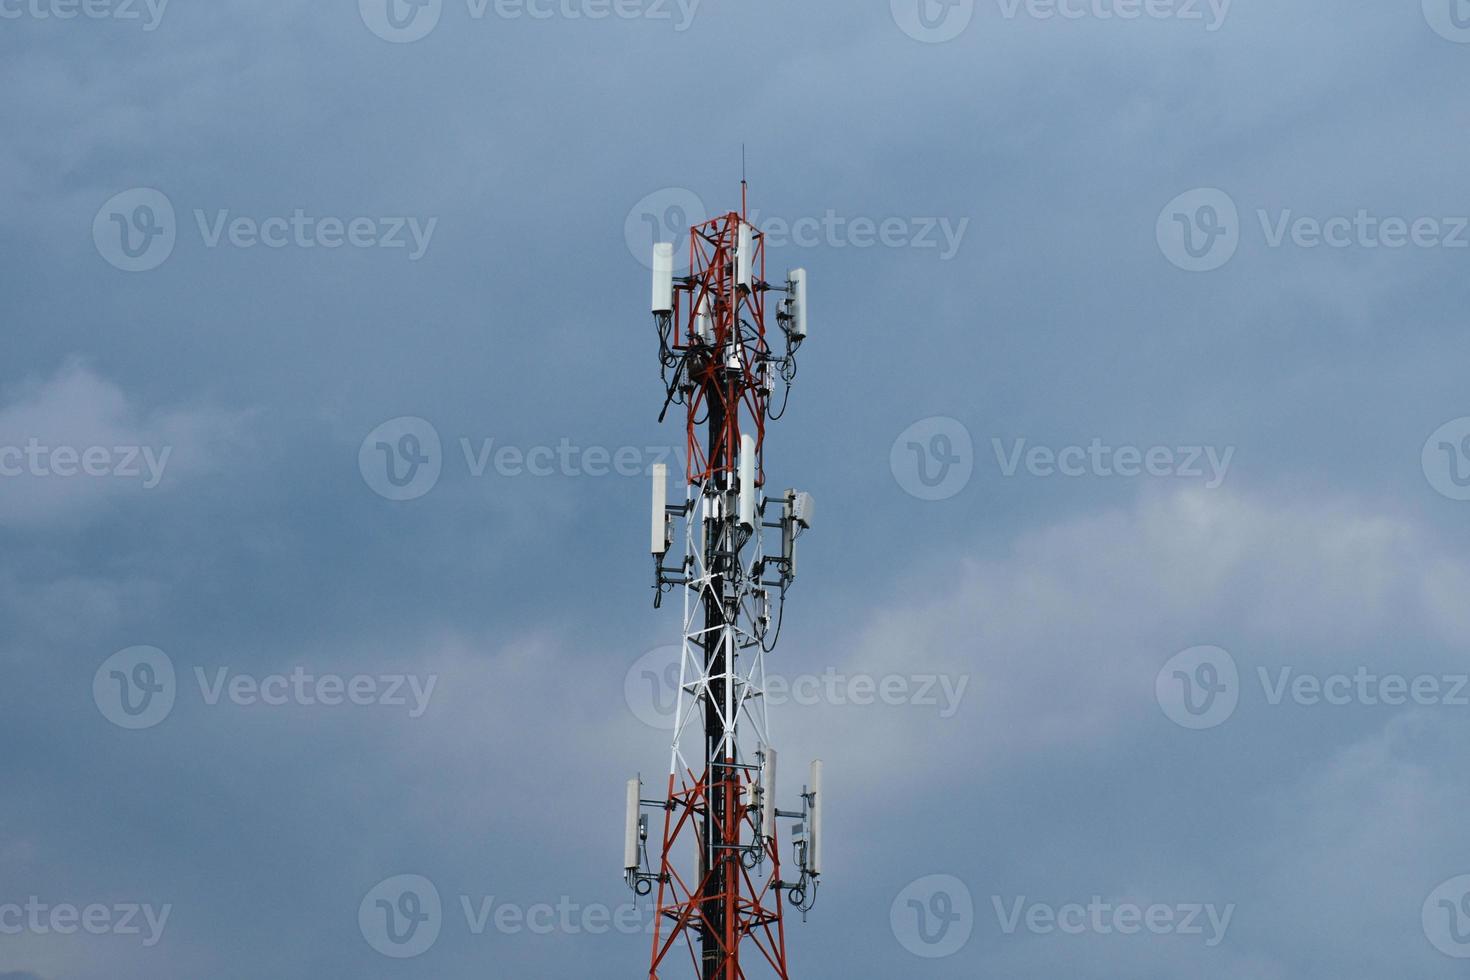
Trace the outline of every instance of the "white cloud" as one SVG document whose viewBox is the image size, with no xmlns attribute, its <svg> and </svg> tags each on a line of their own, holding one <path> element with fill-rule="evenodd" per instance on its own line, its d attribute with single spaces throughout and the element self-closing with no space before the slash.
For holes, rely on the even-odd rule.
<svg viewBox="0 0 1470 980">
<path fill-rule="evenodd" d="M 241 417 L 210 409 L 145 410 L 121 388 L 81 363 L 71 362 L 49 380 L 28 382 L 4 393 L 0 417 L 0 523 L 12 526 L 43 525 L 89 517 L 123 494 L 167 492 L 192 477 L 216 469 L 237 438 Z"/>
<path fill-rule="evenodd" d="M 1441 550 L 1416 522 L 1348 501 L 1276 503 L 1259 498 L 1194 489 L 1143 497 L 1131 508 L 1073 519 L 1021 537 L 1006 557 L 965 560 L 955 576 L 938 578 L 931 600 L 884 608 L 811 668 L 812 657 L 792 651 L 797 670 L 836 668 L 846 672 L 972 675 L 964 706 L 952 720 L 921 708 L 830 706 L 782 713 L 781 730 L 798 729 L 803 741 L 839 746 L 847 764 L 918 780 L 935 770 L 1005 763 L 1039 750 L 1107 751 L 1113 737 L 1161 718 L 1154 697 L 1154 676 L 1170 655 L 1199 644 L 1225 644 L 1245 664 L 1284 662 L 1306 668 L 1332 663 L 1346 651 L 1370 655 L 1392 670 L 1405 655 L 1434 657 L 1441 638 L 1453 637 L 1466 616 L 1452 598 L 1455 583 L 1470 579 L 1470 564 Z"/>
</svg>

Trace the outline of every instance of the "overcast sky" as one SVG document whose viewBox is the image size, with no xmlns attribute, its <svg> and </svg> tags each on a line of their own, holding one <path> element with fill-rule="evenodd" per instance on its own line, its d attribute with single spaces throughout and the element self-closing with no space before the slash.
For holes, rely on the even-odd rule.
<svg viewBox="0 0 1470 980">
<path fill-rule="evenodd" d="M 669 739 L 647 680 L 680 632 L 677 604 L 651 609 L 646 471 L 683 438 L 662 407 L 645 262 L 653 238 L 738 206 L 741 143 L 773 270 L 810 269 L 812 326 L 789 412 L 769 433 L 767 472 L 818 501 L 772 669 L 792 687 L 771 713 L 791 793 L 808 758 L 827 762 L 828 862 L 815 911 L 787 926 L 793 977 L 1192 978 L 1250 980 L 1462 976 L 1470 949 L 1470 649 L 1470 406 L 1467 308 L 1470 3 L 1213 0 L 323 0 L 0 0 L 0 318 L 7 327 L 0 390 L 0 978 L 7 980 L 629 977 L 646 975 L 649 941 L 620 874 L 623 782 L 666 772 Z"/>
</svg>

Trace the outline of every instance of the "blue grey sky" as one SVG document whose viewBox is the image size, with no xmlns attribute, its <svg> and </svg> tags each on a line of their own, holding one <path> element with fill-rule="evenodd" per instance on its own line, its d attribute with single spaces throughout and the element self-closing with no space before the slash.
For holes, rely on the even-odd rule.
<svg viewBox="0 0 1470 980">
<path fill-rule="evenodd" d="M 31 980 L 620 977 L 646 975 L 649 943 L 620 872 L 623 782 L 666 772 L 669 736 L 639 697 L 641 672 L 681 631 L 676 607 L 650 608 L 646 469 L 683 438 L 662 407 L 645 261 L 654 227 L 738 207 L 741 146 L 774 270 L 809 269 L 814 315 L 789 413 L 770 433 L 767 471 L 819 502 L 772 670 L 810 685 L 771 710 L 784 760 L 826 760 L 829 867 L 813 914 L 787 923 L 793 977 L 1373 979 L 1459 977 L 1470 954 L 1470 689 L 1469 534 L 1467 113 L 1455 97 L 1470 76 L 1470 3 L 1217 0 L 423 0 L 0 0 L 0 306 L 9 339 L 0 366 L 0 787 L 0 978 Z M 388 955 L 358 913 L 402 875 L 429 882 L 440 901 L 433 940 L 414 957 Z M 374 447 L 382 433 L 420 437 L 430 468 L 414 486 L 394 488 Z M 890 704 L 855 696 L 863 679 L 902 688 Z M 163 684 L 145 709 L 124 688 Z"/>
</svg>

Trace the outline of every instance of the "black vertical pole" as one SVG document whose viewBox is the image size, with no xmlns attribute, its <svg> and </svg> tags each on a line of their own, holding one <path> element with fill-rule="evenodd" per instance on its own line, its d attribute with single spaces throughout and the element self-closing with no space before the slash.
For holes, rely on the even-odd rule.
<svg viewBox="0 0 1470 980">
<path fill-rule="evenodd" d="M 720 710 L 725 700 L 725 680 L 715 678 L 710 686 L 705 715 L 705 764 L 709 783 L 704 820 L 704 841 L 708 856 L 709 884 L 702 912 L 701 933 L 704 980 L 718 980 L 725 926 L 723 893 L 727 887 L 725 863 L 728 841 L 724 840 L 725 780 L 721 745 L 725 729 Z M 725 540 L 729 523 L 722 509 L 720 523 L 705 535 L 705 565 L 712 575 L 711 586 L 704 596 L 704 651 L 707 677 L 719 678 L 726 673 L 724 641 L 727 571 L 725 554 L 731 544 Z M 724 384 L 719 378 L 720 370 L 716 361 L 711 380 L 707 383 L 708 423 L 708 460 L 713 471 L 711 486 L 723 508 L 729 486 L 729 475 L 723 454 L 728 450 L 724 438 L 727 423 Z"/>
</svg>

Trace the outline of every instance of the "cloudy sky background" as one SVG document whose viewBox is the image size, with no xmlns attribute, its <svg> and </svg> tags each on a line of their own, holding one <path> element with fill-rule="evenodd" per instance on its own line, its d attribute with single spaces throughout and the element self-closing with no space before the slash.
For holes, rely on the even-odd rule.
<svg viewBox="0 0 1470 980">
<path fill-rule="evenodd" d="M 761 218 L 963 223 L 958 249 L 854 245 L 846 232 L 772 251 L 773 269 L 810 268 L 815 321 L 790 412 L 774 430 L 766 463 L 776 482 L 812 490 L 819 507 L 772 669 L 791 675 L 941 676 L 968 685 L 957 709 L 822 702 L 777 709 L 783 760 L 826 759 L 830 787 L 828 873 L 810 922 L 788 924 L 793 976 L 841 977 L 1434 978 L 1461 975 L 1420 916 L 1436 887 L 1470 871 L 1470 706 L 1271 705 L 1256 673 L 1445 675 L 1469 671 L 1465 508 L 1420 454 L 1432 432 L 1469 414 L 1465 247 L 1272 247 L 1256 214 L 1454 219 L 1470 212 L 1464 186 L 1470 53 L 1444 4 L 1239 1 L 1200 18 L 1048 18 L 983 0 L 955 39 L 927 44 L 912 4 L 708 0 L 668 19 L 474 18 L 462 0 L 445 0 L 437 29 L 412 44 L 382 40 L 354 1 L 172 0 L 159 20 L 42 18 L 14 0 L 0 0 L 0 121 L 0 278 L 8 343 L 0 367 L 0 445 L 169 448 L 163 479 L 22 474 L 1 480 L 0 903 L 171 905 L 164 936 L 0 934 L 0 976 L 22 980 L 639 976 L 646 936 L 470 930 L 459 902 L 616 908 L 630 900 L 619 871 L 623 781 L 667 766 L 667 734 L 643 723 L 623 695 L 629 669 L 680 631 L 676 611 L 650 609 L 643 477 L 473 474 L 459 444 L 657 448 L 681 437 L 663 425 L 636 206 L 686 188 L 714 213 L 736 206 L 742 140 Z M 1005 934 L 993 904 L 1086 902 L 1235 906 L 1222 943 L 1191 935 Z M 266 674 L 437 676 L 429 707 L 206 704 L 193 672 Z M 209 247 L 194 218 L 291 216 L 438 219 L 422 259 L 408 249 Z M 1234 449 L 1225 479 L 1005 474 L 992 443 Z M 359 931 L 358 904 L 382 880 L 407 873 L 432 879 L 446 905 L 440 939 L 415 960 L 381 957 Z M 98 710 L 92 677 L 112 653 L 144 644 L 165 651 L 179 672 L 178 703 L 161 725 L 127 732 Z M 1224 648 L 1240 667 L 1239 708 L 1218 728 L 1187 731 L 1162 711 L 1154 682 L 1173 655 L 1204 644 Z M 385 500 L 359 469 L 359 446 L 383 421 L 423 417 L 443 440 L 441 479 L 418 500 Z M 99 209 L 134 187 L 160 190 L 177 210 L 175 249 L 155 270 L 121 272 L 92 236 Z M 1218 187 L 1238 206 L 1238 250 L 1220 269 L 1187 273 L 1155 226 L 1173 198 Z M 934 416 L 955 420 L 972 439 L 974 475 L 947 500 L 921 500 L 889 455 L 901 432 Z M 947 958 L 919 957 L 889 915 L 927 875 L 962 881 L 975 907 L 969 940 Z"/>
</svg>

